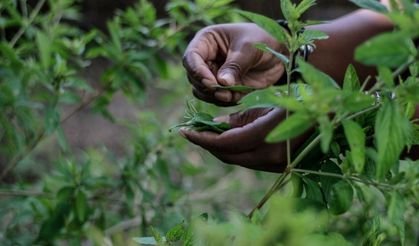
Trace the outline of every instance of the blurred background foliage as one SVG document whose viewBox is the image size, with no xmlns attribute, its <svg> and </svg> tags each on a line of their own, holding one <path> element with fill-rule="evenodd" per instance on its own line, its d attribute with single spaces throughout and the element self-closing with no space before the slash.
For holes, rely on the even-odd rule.
<svg viewBox="0 0 419 246">
<path fill-rule="evenodd" d="M 348 243 L 342 236 L 331 232 L 338 231 L 357 245 L 362 242 L 370 246 L 385 239 L 397 246 L 397 230 L 384 219 L 377 217 L 380 211 L 367 211 L 356 205 L 343 215 L 338 217 L 310 211 L 301 213 L 292 211 L 293 201 L 276 199 L 272 202 L 273 211 L 269 218 L 284 218 L 264 221 L 256 216 L 254 223 L 264 225 L 257 228 L 243 218 L 239 211 L 249 211 L 274 179 L 274 174 L 256 172 L 223 164 L 168 130 L 173 125 L 182 120 L 185 102 L 191 95 L 180 61 L 182 53 L 193 34 L 205 25 L 242 20 L 232 10 L 237 7 L 280 18 L 279 1 L 194 0 L 147 1 L 1 0 L 0 7 L 0 237 L 1 245 L 29 245 L 33 244 L 76 245 L 138 245 L 132 238 L 141 236 L 162 235 L 169 231 L 174 243 L 178 233 L 184 236 L 189 234 L 179 230 L 186 230 L 192 222 L 197 225 L 196 235 L 202 239 L 217 238 L 213 246 L 233 235 L 247 235 L 249 242 L 270 239 L 278 230 L 292 245 Z M 319 6 L 307 14 L 308 18 L 325 19 L 332 18 L 354 9 L 343 1 L 320 1 Z M 213 114 L 235 112 L 235 108 L 221 109 L 197 101 L 197 107 Z M 371 208 L 380 208 L 380 200 L 373 193 L 367 202 Z M 417 211 L 408 211 L 410 220 L 417 219 Z M 230 217 L 233 223 L 217 224 L 212 221 L 225 221 Z M 330 231 L 327 241 L 320 232 Z M 414 242 L 415 235 L 408 234 L 409 242 Z"/>
</svg>

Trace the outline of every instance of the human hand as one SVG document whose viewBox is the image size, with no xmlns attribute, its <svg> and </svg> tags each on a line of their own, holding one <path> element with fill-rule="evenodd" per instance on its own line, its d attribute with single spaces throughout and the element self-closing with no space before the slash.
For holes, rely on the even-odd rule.
<svg viewBox="0 0 419 246">
<path fill-rule="evenodd" d="M 281 121 L 285 119 L 285 110 L 278 108 L 258 108 L 251 109 L 241 113 L 235 113 L 228 116 L 224 116 L 216 118 L 219 121 L 223 121 L 229 123 L 232 129 L 219 134 L 212 132 L 200 132 L 184 129 L 180 129 L 180 134 L 193 143 L 207 150 L 219 159 L 225 163 L 238 165 L 257 170 L 273 172 L 282 172 L 286 167 L 286 142 L 282 142 L 273 144 L 265 142 L 265 138 Z M 297 149 L 309 136 L 310 131 L 298 137 L 291 140 L 291 149 Z"/>
<path fill-rule="evenodd" d="M 245 93 L 239 92 L 234 92 L 226 90 L 214 88 L 214 86 L 219 85 L 229 86 L 236 85 L 244 85 L 252 87 L 256 89 L 268 87 L 278 81 L 285 70 L 279 59 L 275 58 L 272 54 L 261 51 L 253 46 L 254 43 L 264 43 L 279 52 L 284 52 L 285 48 L 266 32 L 255 24 L 245 23 L 240 24 L 225 24 L 209 26 L 198 32 L 190 43 L 185 52 L 183 60 L 184 67 L 186 68 L 188 78 L 193 87 L 193 94 L 199 99 L 222 106 L 227 106 L 236 104 Z"/>
</svg>

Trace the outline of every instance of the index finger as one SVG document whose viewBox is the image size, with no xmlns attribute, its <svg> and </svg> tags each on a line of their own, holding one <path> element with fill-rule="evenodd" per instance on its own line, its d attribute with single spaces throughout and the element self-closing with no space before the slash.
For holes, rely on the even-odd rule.
<svg viewBox="0 0 419 246">
<path fill-rule="evenodd" d="M 199 50 L 193 49 L 188 48 L 184 55 L 183 60 L 183 64 L 187 72 L 191 78 L 189 81 L 197 88 L 201 88 L 203 84 L 208 91 L 214 91 L 214 86 L 218 84 L 214 75 L 210 70 L 209 66 L 206 63 L 202 55 Z"/>
</svg>

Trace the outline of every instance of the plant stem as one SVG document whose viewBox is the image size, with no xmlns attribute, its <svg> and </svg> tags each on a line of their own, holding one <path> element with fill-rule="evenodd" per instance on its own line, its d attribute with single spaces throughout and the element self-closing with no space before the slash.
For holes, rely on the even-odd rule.
<svg viewBox="0 0 419 246">
<path fill-rule="evenodd" d="M 398 67 L 392 74 L 393 78 L 395 78 L 400 75 L 411 65 L 415 62 L 415 59 L 410 59 L 403 64 Z"/>
<path fill-rule="evenodd" d="M 359 116 L 366 113 L 376 109 L 380 107 L 381 106 L 380 104 L 376 104 L 376 105 L 369 107 L 361 111 L 355 113 L 351 115 L 344 119 L 346 120 L 350 120 Z M 341 120 L 336 123 L 338 124 L 343 120 Z"/>
<path fill-rule="evenodd" d="M 12 196 L 16 197 L 23 196 L 23 197 L 30 196 L 51 196 L 51 194 L 42 192 L 26 190 L 8 190 L 0 189 L 0 197 L 5 197 Z"/>
<path fill-rule="evenodd" d="M 283 187 L 283 185 L 284 181 L 289 174 L 290 174 L 294 167 L 298 165 L 305 156 L 320 142 L 321 136 L 322 135 L 319 135 L 311 141 L 300 153 L 281 175 L 275 182 L 273 185 L 260 201 L 253 210 L 249 213 L 248 217 L 251 218 L 254 212 L 257 210 L 261 209 L 264 205 L 270 198 L 278 189 Z"/>
<path fill-rule="evenodd" d="M 325 176 L 334 177 L 342 179 L 351 180 L 357 182 L 375 186 L 377 187 L 381 187 L 389 189 L 397 189 L 398 187 L 383 183 L 378 182 L 371 180 L 365 180 L 358 177 L 352 176 L 348 176 L 340 174 L 318 171 L 317 171 L 295 168 L 291 170 L 291 172 L 302 173 L 306 173 L 313 174 L 321 176 Z"/>
<path fill-rule="evenodd" d="M 31 24 L 34 20 L 38 14 L 44 4 L 45 4 L 46 0 L 40 0 L 37 4 L 29 17 L 28 22 L 23 25 L 13 37 L 10 43 L 11 48 L 15 47 L 14 46 L 20 38 L 24 33 L 26 31 L 27 27 L 31 25 Z"/>
<path fill-rule="evenodd" d="M 284 181 L 288 174 L 288 173 L 283 172 L 281 175 L 275 182 L 269 190 L 253 209 L 251 211 L 248 215 L 248 218 L 252 218 L 253 215 L 256 210 L 258 210 L 264 206 L 264 205 L 275 192 L 281 187 L 284 182 Z"/>
<path fill-rule="evenodd" d="M 287 97 L 290 97 L 291 95 L 291 72 L 293 68 L 294 59 L 294 55 L 292 53 L 289 59 L 289 63 L 287 65 L 287 69 L 286 73 L 287 79 Z M 291 148 L 290 139 L 287 139 L 286 143 L 287 161 L 287 165 L 288 167 L 291 163 Z M 285 119 L 288 119 L 289 115 L 289 111 L 287 108 L 286 113 L 286 115 Z"/>
<path fill-rule="evenodd" d="M 310 142 L 292 162 L 287 168 L 281 176 L 276 180 L 274 184 L 271 188 L 264 196 L 254 209 L 249 213 L 248 217 L 251 218 L 251 217 L 255 211 L 263 207 L 264 205 L 277 190 L 287 176 L 289 175 L 308 153 L 310 153 L 316 145 L 320 143 L 321 138 L 321 134 L 320 134 Z M 373 110 L 381 106 L 378 104 L 351 115 L 346 118 L 347 120 L 352 119 L 363 114 Z M 367 181 L 359 179 L 358 182 L 368 182 L 371 184 L 379 184 L 373 181 Z M 342 120 L 336 121 L 335 128 L 339 124 Z M 301 168 L 296 170 L 302 170 Z"/>
</svg>

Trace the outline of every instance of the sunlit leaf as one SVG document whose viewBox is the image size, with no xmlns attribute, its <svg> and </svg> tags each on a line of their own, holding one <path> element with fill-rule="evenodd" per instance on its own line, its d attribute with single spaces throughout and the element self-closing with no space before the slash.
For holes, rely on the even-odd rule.
<svg viewBox="0 0 419 246">
<path fill-rule="evenodd" d="M 362 128 L 355 122 L 350 120 L 346 120 L 342 122 L 346 138 L 349 143 L 351 151 L 350 150 L 351 155 L 351 159 L 354 165 L 356 172 L 361 173 L 363 172 L 365 161 L 365 147 L 366 137 L 364 132 Z"/>
<path fill-rule="evenodd" d="M 273 129 L 271 133 L 267 135 L 266 141 L 272 143 L 276 142 L 280 142 L 297 136 L 303 133 L 310 128 L 313 124 L 312 120 L 307 114 L 298 112 L 291 115 L 285 120 L 280 123 L 277 127 Z"/>
</svg>

